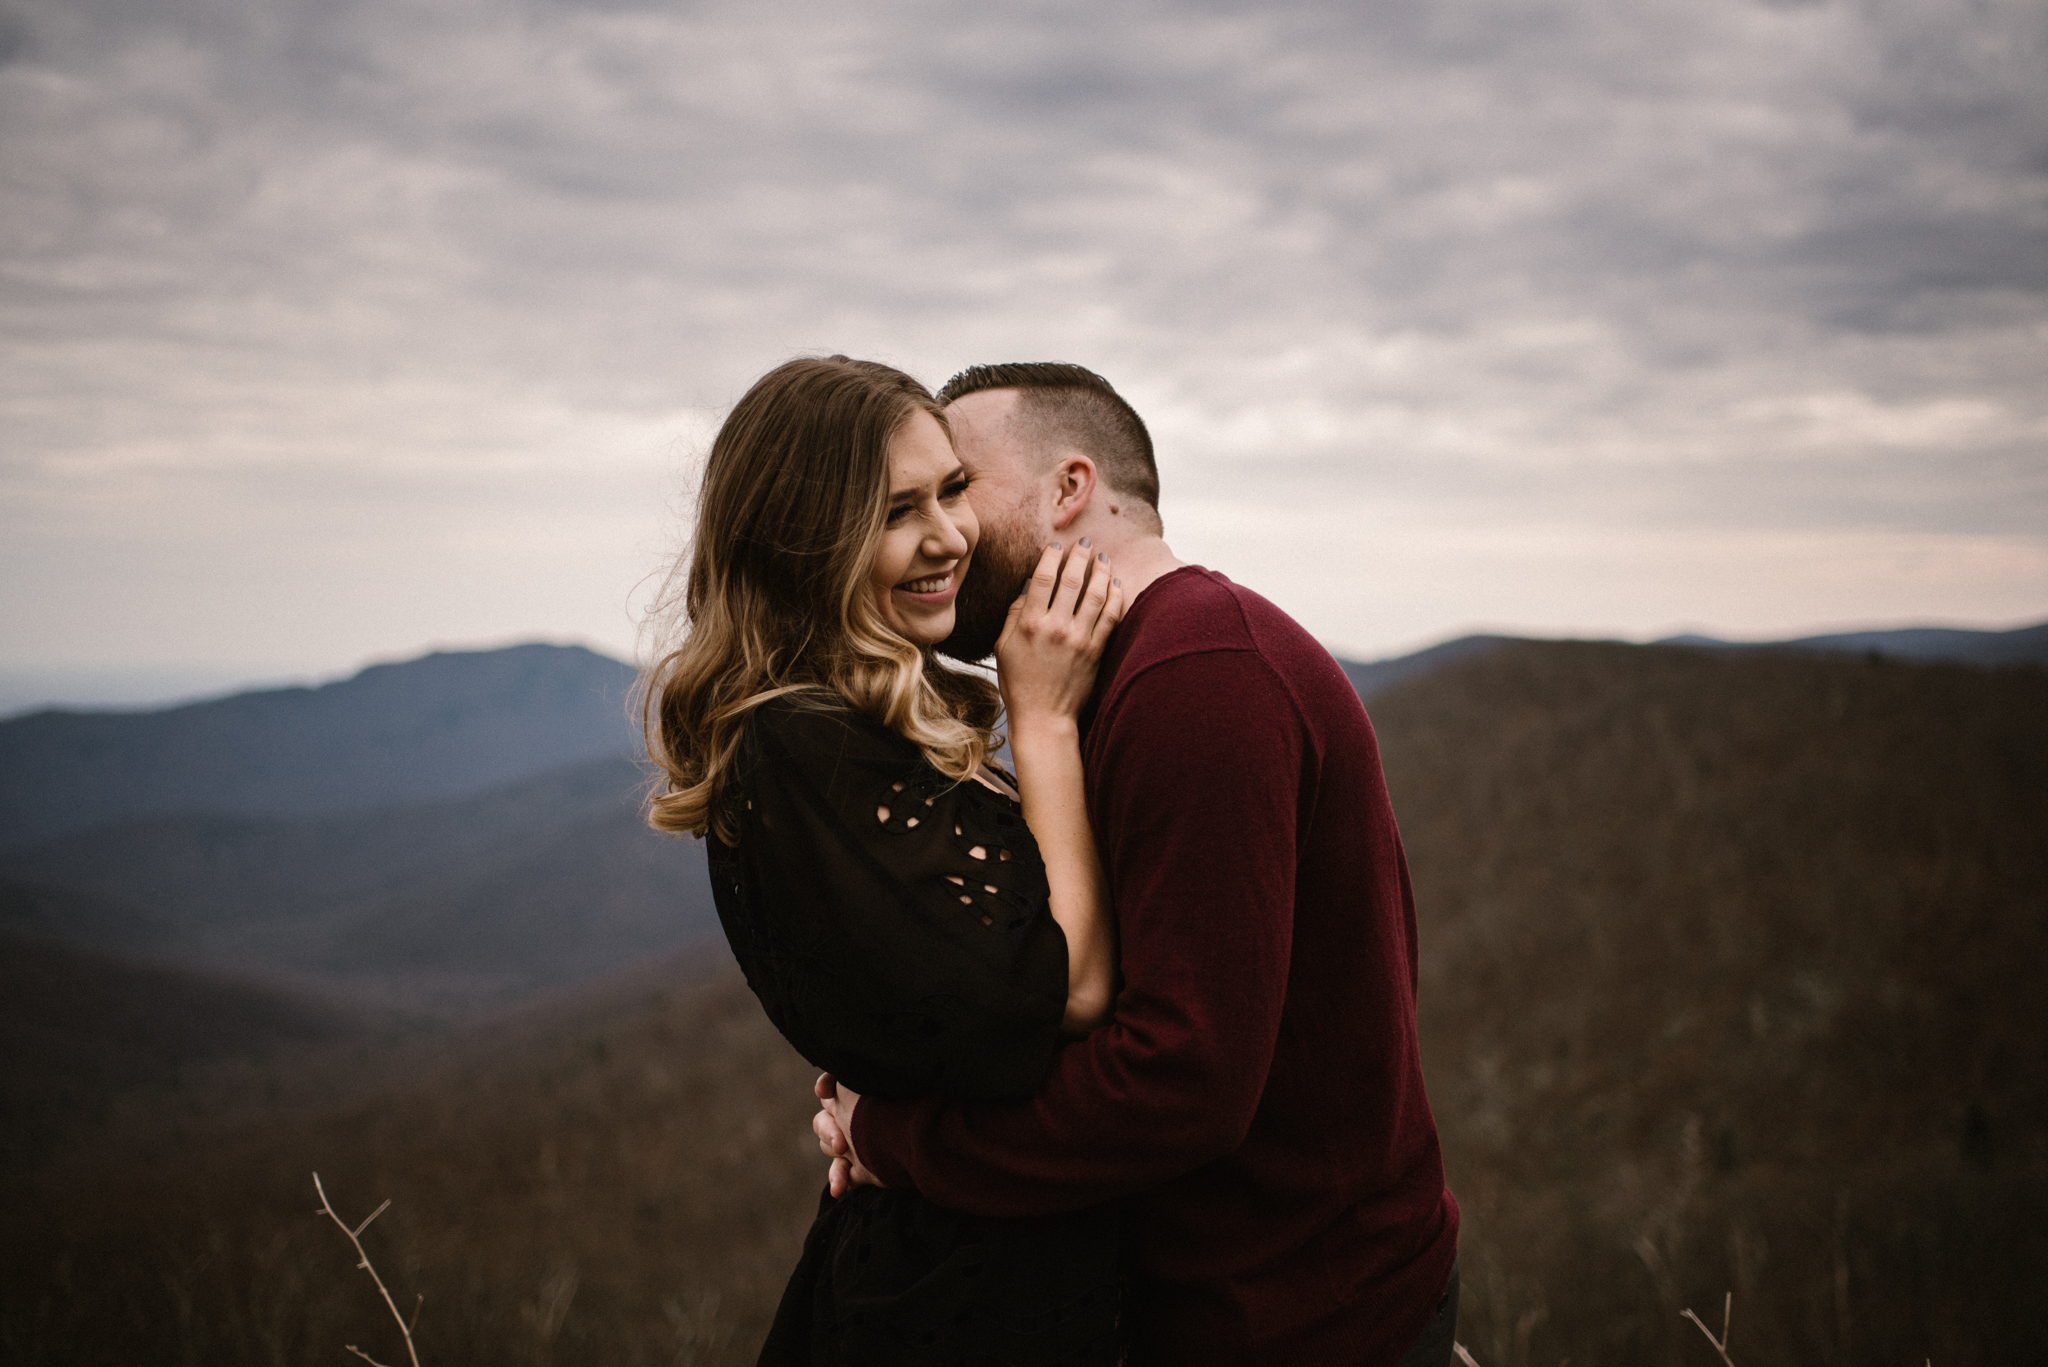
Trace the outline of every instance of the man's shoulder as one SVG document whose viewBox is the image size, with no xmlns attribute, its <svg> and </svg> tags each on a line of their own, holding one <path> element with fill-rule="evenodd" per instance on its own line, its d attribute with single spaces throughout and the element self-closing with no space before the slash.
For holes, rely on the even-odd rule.
<svg viewBox="0 0 2048 1367">
<path fill-rule="evenodd" d="M 1255 656 L 1262 667 L 1292 691 L 1295 686 L 1326 687 L 1332 679 L 1349 685 L 1333 658 L 1297 621 L 1268 599 L 1214 571 L 1191 564 L 1158 579 L 1141 594 L 1119 634 L 1129 633 L 1114 663 L 1118 674 L 1129 679 L 1171 661 L 1184 660 L 1189 668 L 1202 668 L 1196 657 L 1235 654 Z"/>
</svg>

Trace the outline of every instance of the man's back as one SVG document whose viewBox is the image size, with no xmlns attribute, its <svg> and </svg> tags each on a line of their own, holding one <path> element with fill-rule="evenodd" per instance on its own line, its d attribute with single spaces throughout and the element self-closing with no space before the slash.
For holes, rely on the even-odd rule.
<svg viewBox="0 0 2048 1367">
<path fill-rule="evenodd" d="M 1025 1109 L 863 1101 L 855 1117 L 857 1147 L 885 1181 L 911 1183 L 939 1203 L 984 1214 L 1031 1215 L 1132 1195 L 1138 1271 L 1135 1362 L 1394 1363 L 1427 1321 L 1455 1260 L 1457 1209 L 1446 1188 L 1414 1039 L 1415 930 L 1405 868 L 1370 725 L 1337 664 L 1283 612 L 1218 575 L 1189 566 L 1161 577 L 1138 597 L 1104 660 L 1094 708 L 1083 719 L 1090 810 L 1117 907 L 1123 980 L 1112 1024 L 1066 1049 L 1041 1095 Z"/>
</svg>

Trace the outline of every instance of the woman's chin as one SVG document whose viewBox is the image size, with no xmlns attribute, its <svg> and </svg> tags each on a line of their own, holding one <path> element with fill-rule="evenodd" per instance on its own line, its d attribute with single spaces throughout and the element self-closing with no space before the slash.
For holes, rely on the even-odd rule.
<svg viewBox="0 0 2048 1367">
<path fill-rule="evenodd" d="M 914 619 L 899 618 L 895 624 L 899 634 L 921 649 L 928 650 L 938 645 L 951 635 L 956 615 L 949 607 L 943 614 L 920 614 Z"/>
</svg>

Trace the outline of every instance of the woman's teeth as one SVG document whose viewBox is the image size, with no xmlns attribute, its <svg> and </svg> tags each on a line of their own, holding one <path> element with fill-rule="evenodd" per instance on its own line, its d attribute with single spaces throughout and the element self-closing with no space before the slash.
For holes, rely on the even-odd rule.
<svg viewBox="0 0 2048 1367">
<path fill-rule="evenodd" d="M 929 578 L 907 582 L 899 587 L 908 592 L 915 594 L 927 594 L 941 592 L 951 585 L 952 579 L 951 571 L 943 574 Z"/>
</svg>

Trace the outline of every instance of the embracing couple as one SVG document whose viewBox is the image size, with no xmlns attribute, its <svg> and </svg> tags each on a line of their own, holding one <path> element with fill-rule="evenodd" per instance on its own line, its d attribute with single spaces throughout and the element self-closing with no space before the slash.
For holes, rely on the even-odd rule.
<svg viewBox="0 0 2048 1367">
<path fill-rule="evenodd" d="M 1455 1324 L 1457 1207 L 1446 1187 L 1416 1044 L 1417 935 L 1406 867 L 1368 719 L 1342 669 L 1295 621 L 1219 573 L 1178 561 L 1162 537 L 1157 470 L 1146 425 L 1099 375 L 1064 363 L 975 366 L 933 395 L 899 370 L 840 357 L 788 362 L 756 382 L 719 430 L 704 475 L 679 639 L 654 668 L 647 699 L 650 751 L 665 775 L 650 812 L 657 827 L 707 836 L 716 903 L 734 953 L 773 1023 L 824 1075 L 815 1130 L 831 1164 L 828 1189 L 762 1353 L 763 1364 L 1373 1364 L 1448 1363 Z M 999 681 L 948 665 L 995 657 Z M 1014 772 L 995 762 L 1003 721 Z"/>
</svg>

